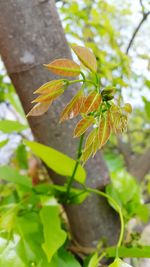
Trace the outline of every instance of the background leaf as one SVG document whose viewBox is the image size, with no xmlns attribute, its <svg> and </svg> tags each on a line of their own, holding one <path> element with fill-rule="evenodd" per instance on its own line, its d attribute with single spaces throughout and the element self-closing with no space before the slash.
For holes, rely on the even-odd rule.
<svg viewBox="0 0 150 267">
<path fill-rule="evenodd" d="M 62 230 L 60 226 L 59 209 L 60 208 L 56 205 L 52 206 L 45 206 L 41 209 L 40 214 L 41 219 L 43 226 L 44 238 L 44 242 L 42 246 L 42 247 L 46 254 L 49 262 L 51 261 L 52 257 L 61 246 L 62 246 L 66 239 L 66 235 L 65 231 Z"/>
<path fill-rule="evenodd" d="M 28 128 L 28 125 L 24 125 L 17 121 L 9 120 L 0 120 L 0 131 L 4 132 L 5 133 L 20 132 Z"/>
<path fill-rule="evenodd" d="M 0 179 L 1 179 L 17 184 L 30 188 L 32 188 L 32 182 L 30 177 L 26 175 L 22 175 L 16 170 L 11 167 L 7 166 L 0 166 Z"/>
</svg>

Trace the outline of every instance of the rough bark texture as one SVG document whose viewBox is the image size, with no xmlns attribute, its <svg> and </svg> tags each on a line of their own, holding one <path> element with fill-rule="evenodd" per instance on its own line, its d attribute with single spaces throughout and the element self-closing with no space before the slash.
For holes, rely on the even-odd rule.
<svg viewBox="0 0 150 267">
<path fill-rule="evenodd" d="M 1 12 L 0 21 L 0 52 L 7 69 L 9 75 L 21 100 L 23 106 L 26 113 L 32 108 L 30 103 L 33 98 L 32 92 L 44 83 L 56 77 L 42 67 L 42 63 L 47 63 L 54 59 L 62 57 L 70 58 L 71 56 L 58 16 L 55 5 L 54 0 L 0 0 L 0 8 Z M 105 200 L 95 196 L 90 196 L 81 206 L 73 205 L 65 207 L 70 223 L 73 235 L 80 244 L 88 246 L 93 246 L 97 240 L 103 237 L 108 240 L 108 244 L 113 244 L 117 241 L 119 226 L 118 217 Z M 30 118 L 29 121 L 32 131 L 36 139 L 43 144 L 51 146 L 73 157 L 76 149 L 77 141 L 72 138 L 72 133 L 75 122 L 70 122 L 58 124 L 59 115 L 64 105 L 68 102 L 75 92 L 76 88 L 69 89 L 50 109 L 45 116 Z M 87 169 L 87 185 L 94 187 L 102 187 L 109 182 L 108 171 L 100 153 L 92 160 L 88 162 Z M 53 174 L 54 182 L 57 175 Z"/>
</svg>

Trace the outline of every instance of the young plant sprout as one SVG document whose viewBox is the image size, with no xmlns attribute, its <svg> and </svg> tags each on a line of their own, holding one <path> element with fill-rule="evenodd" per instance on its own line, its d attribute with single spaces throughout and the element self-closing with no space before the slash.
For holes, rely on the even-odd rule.
<svg viewBox="0 0 150 267">
<path fill-rule="evenodd" d="M 115 87 L 111 86 L 104 87 L 101 85 L 100 78 L 97 72 L 97 63 L 95 55 L 87 48 L 79 46 L 71 46 L 74 52 L 82 64 L 89 70 L 91 79 L 87 78 L 82 71 L 81 66 L 72 60 L 68 59 L 57 59 L 48 64 L 44 65 L 48 70 L 55 74 L 67 77 L 76 77 L 80 75 L 82 78 L 75 80 L 63 79 L 53 80 L 44 84 L 33 93 L 40 95 L 31 102 L 36 104 L 26 116 L 39 116 L 45 113 L 53 102 L 56 99 L 61 95 L 69 88 L 69 86 L 75 83 L 80 83 L 81 87 L 76 94 L 66 106 L 60 116 L 60 122 L 74 118 L 80 114 L 81 118 L 74 130 L 74 137 L 81 137 L 91 126 L 91 131 L 86 139 L 84 148 L 81 157 L 83 164 L 88 160 L 91 155 L 94 156 L 98 150 L 102 148 L 105 145 L 109 138 L 111 133 L 119 134 L 126 131 L 128 118 L 128 114 L 132 112 L 131 104 L 127 103 L 122 107 L 114 103 Z M 87 86 L 85 90 L 85 84 L 93 86 L 87 94 Z"/>
</svg>

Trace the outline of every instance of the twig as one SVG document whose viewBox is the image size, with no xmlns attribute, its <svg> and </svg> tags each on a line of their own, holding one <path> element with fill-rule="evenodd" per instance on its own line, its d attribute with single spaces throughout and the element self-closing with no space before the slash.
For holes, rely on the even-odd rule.
<svg viewBox="0 0 150 267">
<path fill-rule="evenodd" d="M 141 27 L 144 22 L 150 14 L 150 10 L 149 12 L 143 14 L 143 16 L 141 20 L 138 25 L 134 31 L 132 36 L 130 40 L 125 53 L 128 55 L 130 49 L 133 43 L 135 38 Z"/>
</svg>

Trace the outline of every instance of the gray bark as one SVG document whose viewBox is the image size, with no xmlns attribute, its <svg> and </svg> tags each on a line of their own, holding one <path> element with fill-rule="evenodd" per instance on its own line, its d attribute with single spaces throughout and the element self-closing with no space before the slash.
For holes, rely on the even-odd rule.
<svg viewBox="0 0 150 267">
<path fill-rule="evenodd" d="M 46 82 L 56 77 L 42 67 L 42 63 L 48 63 L 53 59 L 65 57 L 70 58 L 71 56 L 58 16 L 55 5 L 54 0 L 0 0 L 0 52 L 10 77 L 16 89 L 26 113 L 31 109 L 31 100 L 33 100 L 33 91 Z M 95 245 L 97 240 L 101 238 L 105 238 L 109 244 L 114 244 L 118 237 L 119 224 L 118 217 L 114 211 L 110 207 L 105 200 L 95 196 L 91 196 L 81 205 L 73 205 L 65 207 L 69 220 L 71 226 L 72 234 L 81 245 L 90 246 Z M 28 119 L 33 133 L 36 139 L 43 144 L 51 146 L 75 158 L 76 145 L 78 141 L 72 138 L 73 128 L 76 122 L 67 122 L 62 124 L 58 124 L 59 116 L 60 112 L 64 106 L 71 98 L 74 94 L 77 88 L 74 87 L 67 91 L 50 109 L 46 114 L 41 117 L 33 117 Z M 109 182 L 108 171 L 101 154 L 99 152 L 96 157 L 88 162 L 86 167 L 87 173 L 87 184 L 92 187 L 101 188 Z M 57 175 L 52 173 L 52 177 L 56 183 L 59 178 L 59 183 L 62 179 L 55 176 Z"/>
</svg>

